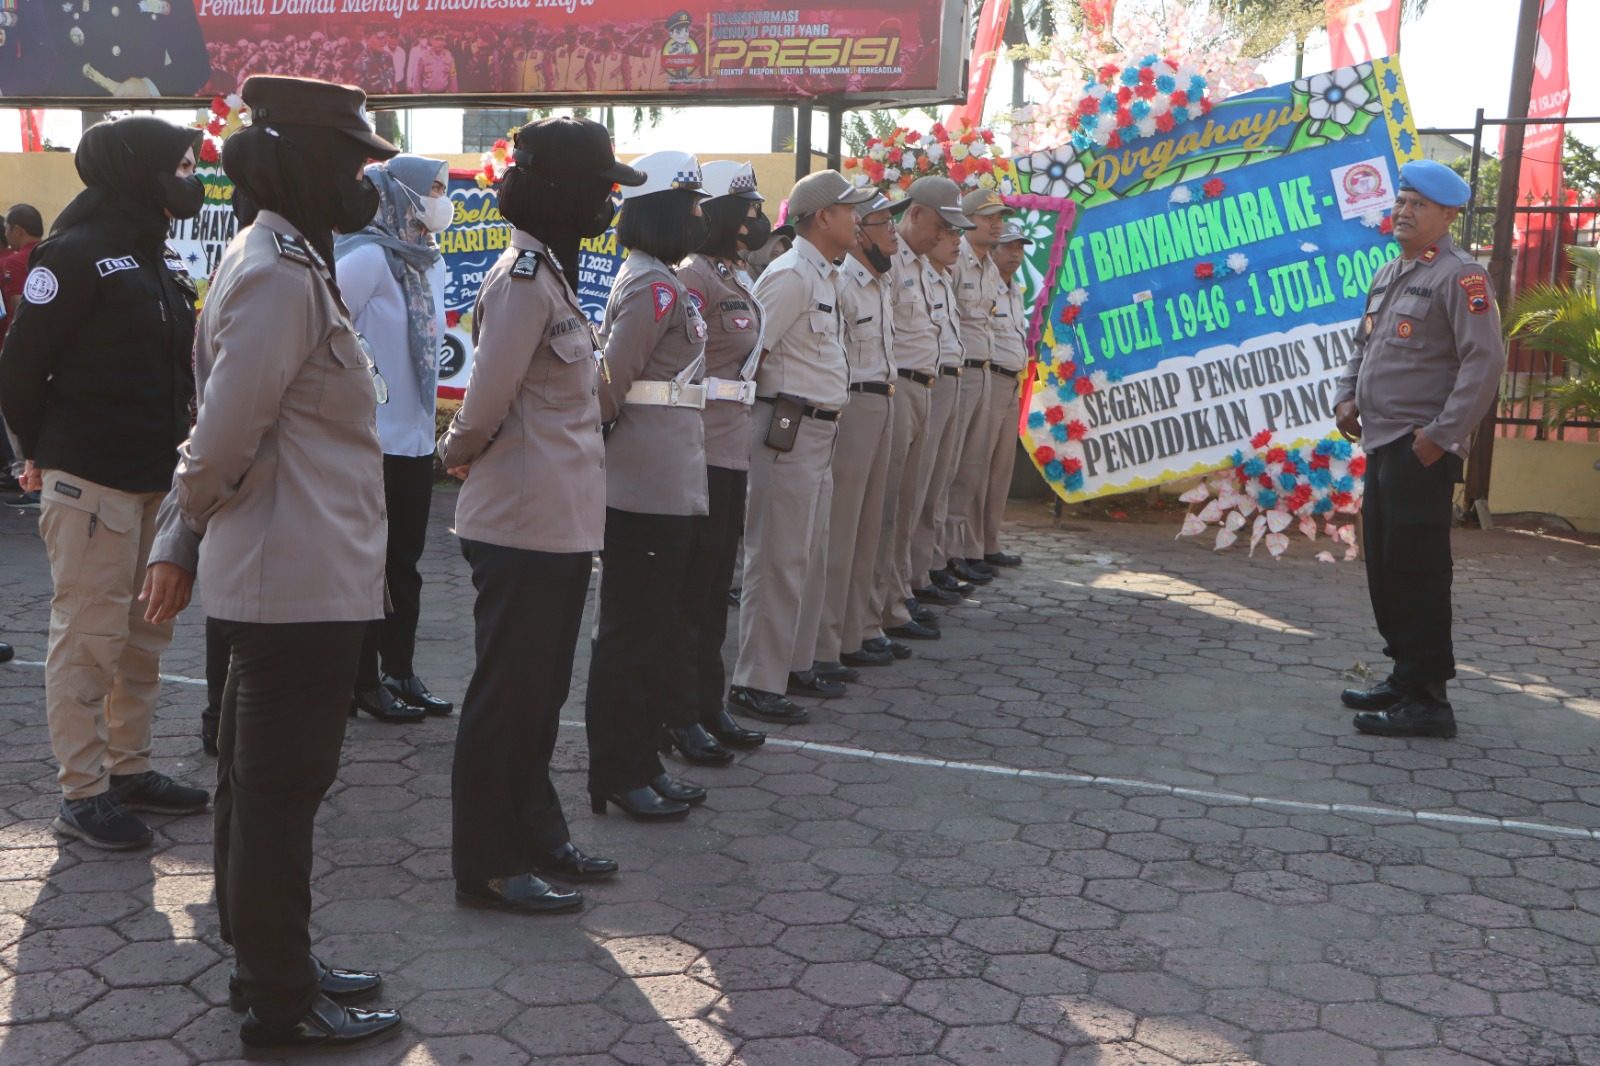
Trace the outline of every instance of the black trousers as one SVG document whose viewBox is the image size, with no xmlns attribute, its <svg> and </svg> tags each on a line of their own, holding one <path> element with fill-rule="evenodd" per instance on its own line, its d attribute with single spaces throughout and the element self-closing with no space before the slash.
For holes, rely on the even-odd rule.
<svg viewBox="0 0 1600 1066">
<path fill-rule="evenodd" d="M 383 457 L 385 499 L 388 523 L 386 559 L 386 579 L 393 611 L 370 625 L 363 644 L 355 687 L 363 691 L 378 687 L 380 656 L 384 674 L 400 680 L 414 676 L 413 658 L 420 611 L 422 579 L 417 566 L 425 548 L 433 484 L 434 458 L 387 455 Z"/>
<path fill-rule="evenodd" d="M 1453 488 L 1462 471 L 1462 460 L 1450 453 L 1425 468 L 1412 450 L 1411 435 L 1368 452 L 1363 506 L 1364 544 L 1369 591 L 1377 627 L 1385 643 L 1384 654 L 1394 660 L 1393 677 L 1399 687 L 1410 688 L 1451 679 L 1455 674 L 1451 629 L 1451 591 L 1453 568 L 1450 540 Z"/>
<path fill-rule="evenodd" d="M 684 727 L 696 723 L 715 724 L 726 694 L 726 668 L 723 657 L 729 614 L 727 593 L 731 586 L 744 524 L 748 476 L 747 471 L 708 466 L 709 514 L 698 523 L 688 562 L 683 593 L 679 651 L 675 661 L 679 680 L 669 687 L 670 702 L 663 705 L 663 721 L 669 726 Z"/>
<path fill-rule="evenodd" d="M 220 719 L 222 702 L 228 674 L 230 658 L 229 644 L 223 634 L 218 620 L 207 617 L 205 625 L 205 675 L 207 695 L 207 704 L 202 713 L 203 719 Z"/>
<path fill-rule="evenodd" d="M 681 651 L 682 603 L 691 548 L 704 517 L 643 514 L 608 508 L 595 642 L 587 691 L 586 718 L 590 757 L 589 788 L 592 796 L 627 791 L 643 786 L 664 771 L 658 751 L 665 699 L 663 693 L 681 677 L 674 664 Z"/>
<path fill-rule="evenodd" d="M 335 780 L 364 622 L 260 624 L 217 620 L 216 625 L 227 645 L 230 663 L 222 704 L 214 827 L 214 869 L 222 938 L 233 946 L 247 1002 L 263 1024 L 284 1026 L 300 1020 L 317 993 L 320 974 L 312 960 L 309 929 L 314 820 L 325 793 Z"/>
<path fill-rule="evenodd" d="M 533 856 L 545 854 L 568 842 L 570 833 L 548 770 L 559 728 L 559 715 L 570 688 L 573 660 L 593 563 L 592 553 L 546 553 L 462 539 L 461 550 L 470 567 L 477 596 L 474 608 L 476 664 L 460 709 L 452 778 L 452 869 L 457 880 L 476 881 L 530 872 Z"/>
</svg>

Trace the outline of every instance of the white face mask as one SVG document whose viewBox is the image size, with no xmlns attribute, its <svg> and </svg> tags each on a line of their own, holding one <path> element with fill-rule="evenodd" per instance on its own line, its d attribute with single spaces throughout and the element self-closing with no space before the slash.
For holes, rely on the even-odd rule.
<svg viewBox="0 0 1600 1066">
<path fill-rule="evenodd" d="M 423 198 L 414 213 L 425 229 L 432 233 L 439 233 L 449 227 L 453 221 L 454 209 L 453 202 L 444 196 Z"/>
</svg>

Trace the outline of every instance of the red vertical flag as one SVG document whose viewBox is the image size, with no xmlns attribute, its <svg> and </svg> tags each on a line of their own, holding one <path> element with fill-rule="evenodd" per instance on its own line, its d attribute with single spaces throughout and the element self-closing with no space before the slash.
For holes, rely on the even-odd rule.
<svg viewBox="0 0 1600 1066">
<path fill-rule="evenodd" d="M 1326 0 L 1326 7 L 1332 64 L 1335 69 L 1394 54 L 1398 49 L 1402 0 Z"/>
<path fill-rule="evenodd" d="M 1563 158 L 1564 124 L 1570 97 L 1568 66 L 1567 0 L 1542 0 L 1528 118 L 1557 120 L 1527 125 L 1519 169 L 1518 200 L 1521 205 L 1554 206 L 1563 204 Z M 1555 280 L 1561 241 L 1557 216 L 1536 214 L 1521 217 L 1516 235 L 1521 248 L 1518 257 L 1518 287 Z"/>
<path fill-rule="evenodd" d="M 27 109 L 19 112 L 22 148 L 23 152 L 36 152 L 44 150 L 44 140 L 43 129 L 45 113 L 43 109 Z"/>
<path fill-rule="evenodd" d="M 986 96 L 996 62 L 998 50 L 1003 47 L 1003 36 L 1012 0 L 985 0 L 973 49 L 966 103 L 952 108 L 945 123 L 948 128 L 957 129 L 964 124 L 976 127 L 981 124 Z"/>
</svg>

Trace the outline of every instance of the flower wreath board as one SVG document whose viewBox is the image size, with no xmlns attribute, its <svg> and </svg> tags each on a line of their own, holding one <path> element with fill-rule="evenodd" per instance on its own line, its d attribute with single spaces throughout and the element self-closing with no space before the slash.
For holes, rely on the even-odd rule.
<svg viewBox="0 0 1600 1066">
<path fill-rule="evenodd" d="M 1373 272 L 1399 253 L 1387 220 L 1399 165 L 1421 154 L 1397 60 L 1391 57 L 1233 96 L 1128 138 L 1076 137 L 1077 143 L 1018 157 L 1014 202 L 1024 209 L 1043 198 L 1067 198 L 1078 206 L 1071 234 L 1050 258 L 1047 284 L 1035 302 L 1031 335 L 1038 358 L 1021 410 L 1022 441 L 1050 486 L 1067 501 L 1078 501 L 1229 469 L 1193 495 L 1197 499 L 1215 493 L 1282 516 L 1272 526 L 1353 511 L 1360 493 L 1345 491 L 1350 447 L 1334 450 L 1334 391 L 1351 355 Z"/>
</svg>

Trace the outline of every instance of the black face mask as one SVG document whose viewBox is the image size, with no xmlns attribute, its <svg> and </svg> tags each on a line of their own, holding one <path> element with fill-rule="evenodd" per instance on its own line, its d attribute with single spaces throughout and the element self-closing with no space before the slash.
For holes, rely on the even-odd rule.
<svg viewBox="0 0 1600 1066">
<path fill-rule="evenodd" d="M 880 250 L 872 240 L 862 239 L 860 246 L 868 262 L 877 273 L 882 274 L 889 272 L 893 264 L 892 258 Z"/>
<path fill-rule="evenodd" d="M 709 234 L 709 224 L 703 216 L 694 215 L 689 217 L 688 246 L 691 251 L 699 249 L 705 242 Z"/>
<path fill-rule="evenodd" d="M 744 223 L 745 235 L 739 238 L 739 243 L 748 251 L 752 252 L 760 250 L 770 241 L 772 228 L 770 220 L 758 211 L 755 218 L 747 218 Z"/>
<path fill-rule="evenodd" d="M 579 226 L 577 234 L 582 239 L 598 237 L 609 229 L 615 217 L 615 206 L 609 189 L 598 202 L 587 223 Z"/>
<path fill-rule="evenodd" d="M 197 217 L 204 203 L 205 189 L 201 180 L 196 176 L 180 177 L 174 174 L 160 174 L 158 178 L 163 206 L 168 214 L 174 219 L 182 220 Z"/>
<path fill-rule="evenodd" d="M 381 204 L 380 194 L 370 179 L 364 175 L 359 182 L 345 186 L 339 191 L 333 221 L 335 230 L 341 234 L 351 234 L 359 232 L 372 222 Z"/>
</svg>

